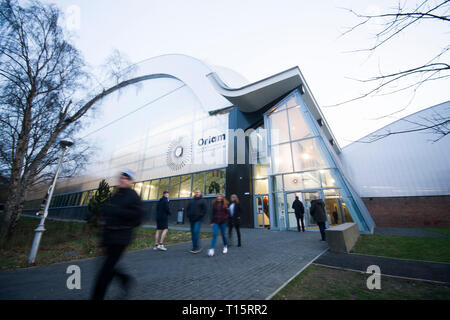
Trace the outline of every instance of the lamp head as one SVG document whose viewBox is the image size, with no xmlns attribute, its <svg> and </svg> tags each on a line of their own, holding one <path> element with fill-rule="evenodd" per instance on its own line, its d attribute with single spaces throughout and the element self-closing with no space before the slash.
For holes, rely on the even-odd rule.
<svg viewBox="0 0 450 320">
<path fill-rule="evenodd" d="M 73 145 L 74 143 L 73 141 L 68 139 L 63 139 L 65 140 L 62 140 L 59 142 L 61 147 L 69 147 Z"/>
</svg>

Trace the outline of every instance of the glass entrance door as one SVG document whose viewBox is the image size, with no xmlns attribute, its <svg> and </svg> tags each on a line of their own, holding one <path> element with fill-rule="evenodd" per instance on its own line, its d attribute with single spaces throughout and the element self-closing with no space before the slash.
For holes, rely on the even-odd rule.
<svg viewBox="0 0 450 320">
<path fill-rule="evenodd" d="M 297 230 L 297 223 L 294 209 L 292 209 L 292 205 L 294 201 L 296 196 L 298 196 L 300 201 L 303 203 L 305 209 L 304 218 L 305 227 L 311 229 L 317 229 L 317 225 L 316 223 L 310 214 L 311 201 L 314 200 L 314 196 L 324 199 L 320 191 L 311 191 L 309 192 L 292 192 L 286 193 L 286 204 L 287 214 L 285 226 L 286 230 Z"/>
<path fill-rule="evenodd" d="M 254 197 L 255 205 L 255 227 L 258 228 L 269 228 L 270 226 L 269 211 L 268 199 L 268 195 L 259 195 Z"/>
<path fill-rule="evenodd" d="M 286 229 L 289 230 L 297 230 L 297 222 L 295 214 L 295 210 L 291 207 L 294 201 L 296 196 L 298 196 L 300 201 L 304 202 L 303 201 L 301 192 L 295 192 L 291 193 L 286 193 L 286 197 L 287 213 L 288 211 L 286 222 Z"/>
<path fill-rule="evenodd" d="M 305 217 L 304 215 L 305 223 L 305 227 L 309 229 L 318 229 L 317 225 L 310 213 L 311 203 L 315 196 L 321 198 L 320 193 L 319 191 L 315 191 L 313 192 L 306 192 L 302 193 L 303 197 L 303 202 L 305 209 Z"/>
</svg>

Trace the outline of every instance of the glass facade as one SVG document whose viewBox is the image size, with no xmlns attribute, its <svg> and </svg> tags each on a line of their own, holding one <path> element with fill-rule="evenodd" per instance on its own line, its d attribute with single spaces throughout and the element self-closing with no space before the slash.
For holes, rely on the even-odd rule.
<svg viewBox="0 0 450 320">
<path fill-rule="evenodd" d="M 169 191 L 169 197 L 172 199 L 192 197 L 195 189 L 200 189 L 204 195 L 214 195 L 218 193 L 225 193 L 225 169 L 218 169 L 209 171 L 151 180 L 143 181 L 134 183 L 132 187 L 140 196 L 142 200 L 156 200 L 160 198 L 165 190 Z M 88 190 L 83 192 L 55 195 L 53 196 L 50 204 L 50 208 L 55 208 L 77 206 L 83 206 L 88 205 L 89 201 L 95 194 L 96 190 Z M 29 210 L 38 209 L 43 199 L 35 199 L 24 202 L 24 210 Z M 114 192 L 118 187 L 112 186 L 109 191 Z"/>
<path fill-rule="evenodd" d="M 340 224 L 346 222 L 358 222 L 360 229 L 365 231 L 366 225 L 359 210 L 346 185 L 320 133 L 319 127 L 303 100 L 299 91 L 295 90 L 265 114 L 264 120 L 267 130 L 268 149 L 270 153 L 267 159 L 270 159 L 268 167 L 269 171 L 268 183 L 271 202 L 271 225 L 274 229 L 283 230 L 297 230 L 297 224 L 292 204 L 297 195 L 305 207 L 305 223 L 310 230 L 317 228 L 313 218 L 309 214 L 310 203 L 316 197 L 323 199 L 326 205 L 326 212 L 329 225 Z M 254 166 L 254 187 L 255 191 L 263 190 L 255 178 L 261 176 L 262 168 Z"/>
</svg>

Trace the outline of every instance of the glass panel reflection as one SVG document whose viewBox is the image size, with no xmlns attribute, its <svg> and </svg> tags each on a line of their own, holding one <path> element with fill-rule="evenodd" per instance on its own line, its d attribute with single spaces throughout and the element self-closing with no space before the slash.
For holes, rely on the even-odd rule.
<svg viewBox="0 0 450 320">
<path fill-rule="evenodd" d="M 268 192 L 268 179 L 262 179 L 258 180 L 254 180 L 254 187 L 255 189 L 254 194 L 267 194 Z"/>
<path fill-rule="evenodd" d="M 185 176 L 181 176 L 180 193 L 180 197 L 189 197 L 191 194 L 191 175 L 183 175 Z"/>
<path fill-rule="evenodd" d="M 271 150 L 272 166 L 272 173 L 275 174 L 279 173 L 292 172 L 293 170 L 291 158 L 291 151 L 290 144 L 282 144 L 284 145 L 273 146 Z"/>
<path fill-rule="evenodd" d="M 168 191 L 169 183 L 169 178 L 163 178 L 165 179 L 160 179 L 159 189 L 158 194 L 158 198 L 159 200 L 162 196 L 164 191 Z"/>
<path fill-rule="evenodd" d="M 320 188 L 320 184 L 319 175 L 315 172 L 306 172 L 304 173 L 296 173 L 284 175 L 285 190 L 294 191 L 299 190 L 303 190 Z"/>
<path fill-rule="evenodd" d="M 309 170 L 326 168 L 331 166 L 322 155 L 320 148 L 319 149 L 317 138 L 313 138 L 311 139 L 294 142 L 292 144 L 294 168 L 295 171 L 304 171 Z"/>
<path fill-rule="evenodd" d="M 171 177 L 170 179 L 169 186 L 169 197 L 172 198 L 178 198 L 179 196 L 180 178 L 179 176 L 175 177 Z"/>
<path fill-rule="evenodd" d="M 310 137 L 315 136 L 312 130 L 308 121 L 307 122 L 308 116 L 307 111 L 303 108 L 293 108 L 288 110 L 289 121 L 290 127 L 291 140 L 295 140 L 302 139 Z"/>
<path fill-rule="evenodd" d="M 284 111 L 282 112 L 274 113 L 269 116 L 271 144 L 273 145 L 285 142 L 289 140 L 287 113 Z"/>
</svg>

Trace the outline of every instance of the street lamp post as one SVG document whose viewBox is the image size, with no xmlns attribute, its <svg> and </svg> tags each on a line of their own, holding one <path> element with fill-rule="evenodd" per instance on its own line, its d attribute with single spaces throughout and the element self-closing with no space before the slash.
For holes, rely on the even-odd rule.
<svg viewBox="0 0 450 320">
<path fill-rule="evenodd" d="M 60 145 L 63 149 L 61 157 L 59 162 L 57 168 L 52 184 L 49 189 L 47 195 L 47 200 L 45 204 L 45 208 L 39 226 L 34 230 L 35 234 L 33 242 L 28 259 L 28 263 L 31 264 L 35 262 L 35 260 L 39 246 L 42 235 L 45 230 L 44 226 L 45 220 L 48 214 L 48 210 L 56 183 L 62 162 L 67 148 L 73 145 L 73 142 L 70 140 L 61 140 Z"/>
</svg>

